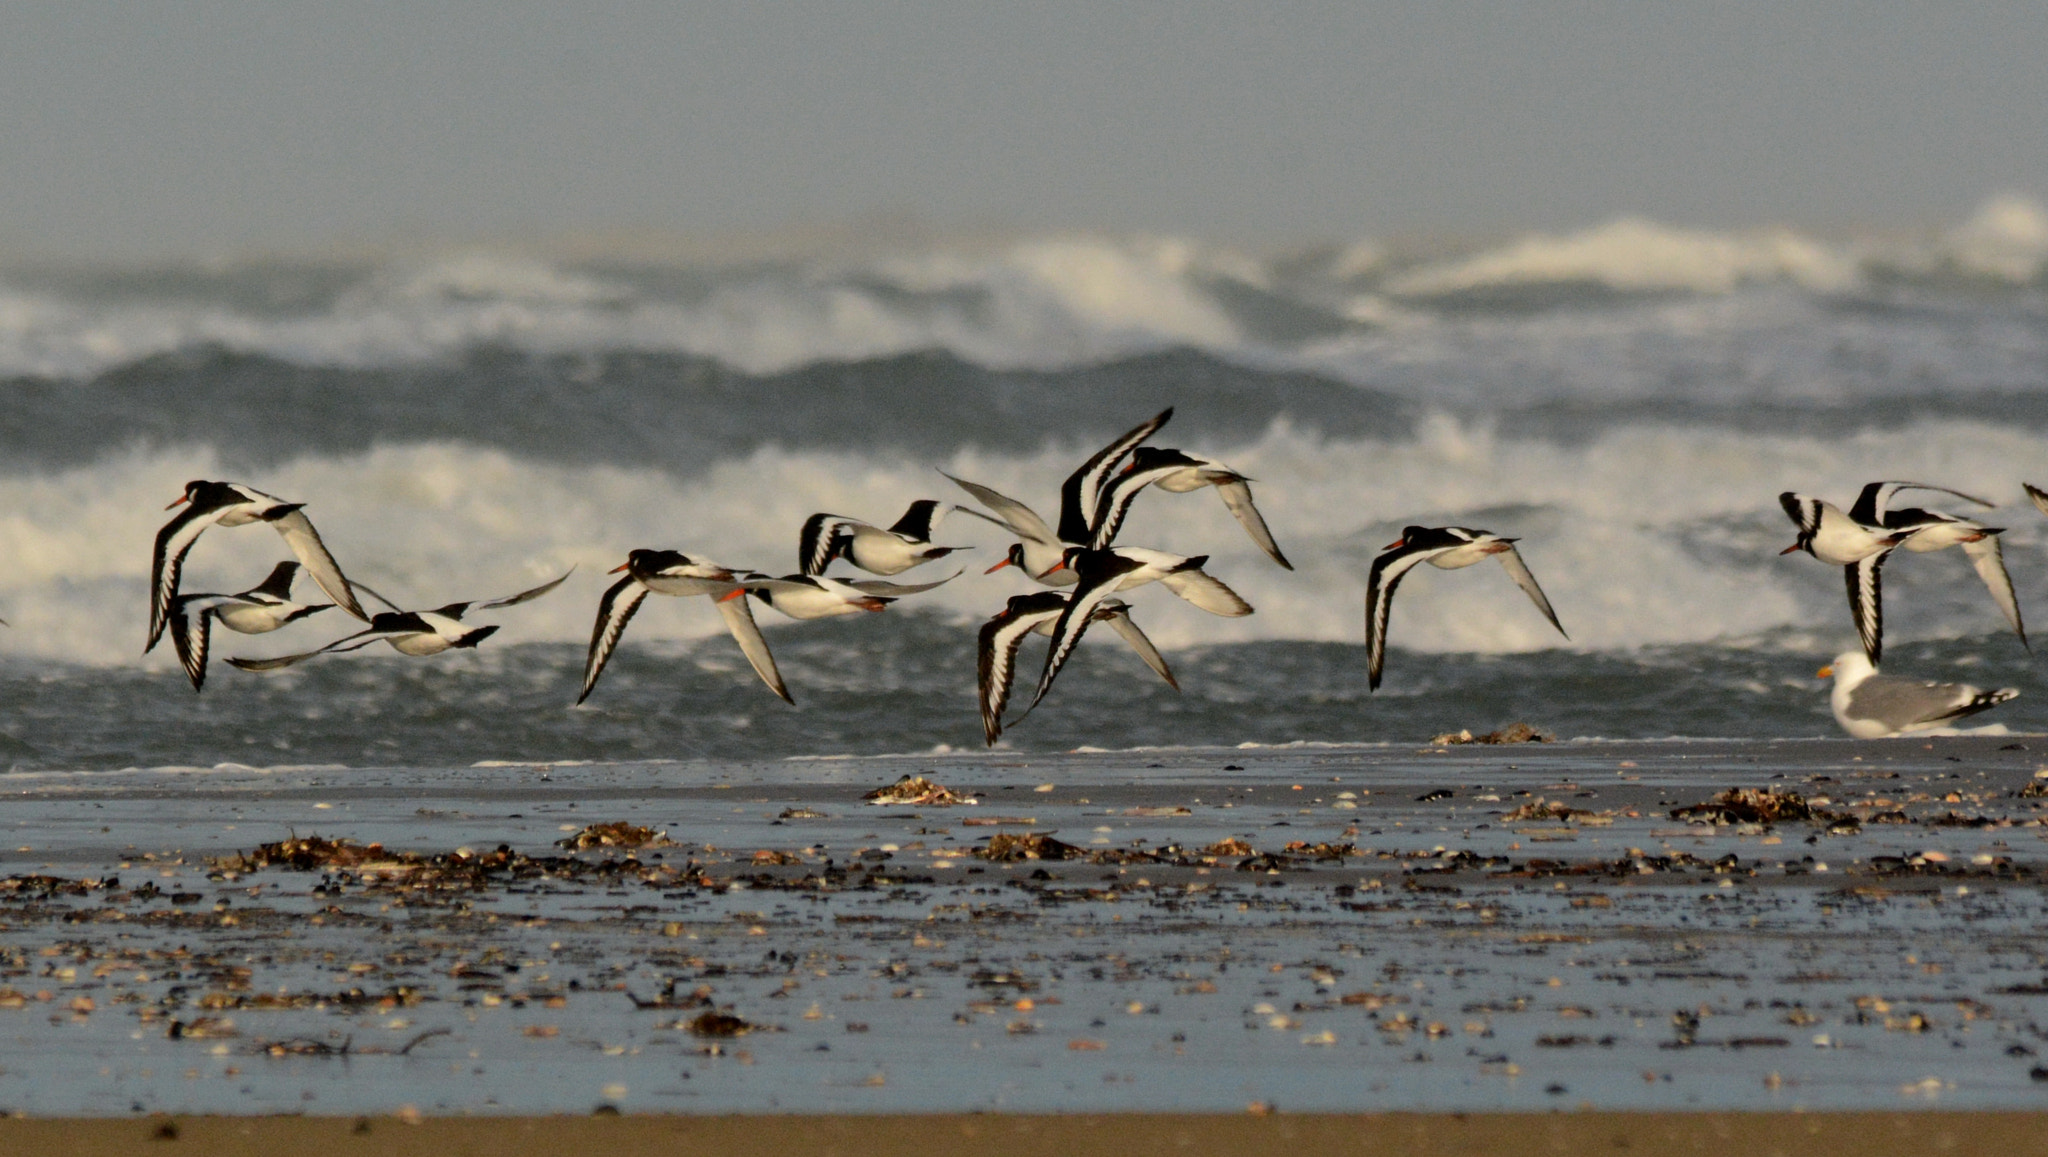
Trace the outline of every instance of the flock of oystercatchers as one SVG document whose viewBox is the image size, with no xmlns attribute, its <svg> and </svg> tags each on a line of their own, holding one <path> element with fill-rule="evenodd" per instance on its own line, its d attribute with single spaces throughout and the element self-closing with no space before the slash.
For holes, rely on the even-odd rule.
<svg viewBox="0 0 2048 1157">
<path fill-rule="evenodd" d="M 1254 613 L 1243 597 L 1202 569 L 1208 558 L 1114 544 L 1127 513 L 1145 488 L 1182 494 L 1213 487 L 1253 542 L 1278 566 L 1293 570 L 1253 502 L 1249 478 L 1221 462 L 1185 451 L 1144 444 L 1172 418 L 1170 407 L 1102 448 L 1064 480 L 1056 529 L 1025 504 L 978 483 L 946 475 L 986 510 L 922 499 L 886 529 L 854 517 L 819 512 L 806 520 L 799 534 L 799 573 L 776 577 L 669 550 L 633 549 L 599 602 L 577 704 L 588 699 L 646 595 L 708 596 L 764 685 L 794 704 L 756 621 L 748 597 L 799 621 L 885 609 L 890 602 L 944 585 L 962 572 L 920 585 L 888 582 L 887 578 L 961 550 L 932 541 L 949 512 L 993 522 L 1017 538 L 988 573 L 1014 566 L 1046 589 L 1013 596 L 978 632 L 978 689 L 986 742 L 993 746 L 1003 732 L 1020 647 L 1033 632 L 1051 639 L 1026 715 L 1043 701 L 1090 625 L 1107 622 L 1160 678 L 1180 689 L 1169 665 L 1117 595 L 1155 582 L 1203 611 L 1230 618 Z M 213 622 L 241 634 L 264 634 L 336 606 L 368 626 L 314 650 L 267 659 L 228 658 L 239 669 L 260 673 L 382 642 L 411 657 L 475 647 L 499 628 L 464 622 L 469 611 L 513 606 L 546 595 L 570 574 L 510 596 L 408 611 L 344 574 L 301 507 L 238 483 L 198 480 L 166 509 L 184 508 L 155 537 L 147 653 L 168 633 L 195 691 L 204 689 Z M 1794 550 L 1844 568 L 1851 613 L 1864 649 L 1841 655 L 1819 675 L 1834 678 L 1831 709 L 1851 736 L 1878 737 L 1942 726 L 2009 700 L 2019 691 L 1925 682 L 1878 674 L 1882 645 L 1881 572 L 1890 552 L 1962 549 L 2024 646 L 2027 636 L 1999 542 L 2003 529 L 1941 511 L 1893 505 L 1902 492 L 1940 493 L 1988 509 L 1995 504 L 1948 488 L 1912 481 L 1868 483 L 1848 512 L 1822 499 L 1786 492 L 1779 502 L 1799 530 Z M 1368 575 L 1365 630 L 1370 690 L 1381 684 L 1393 595 L 1401 580 L 1419 563 L 1457 570 L 1494 557 L 1562 636 L 1561 622 L 1510 538 L 1476 528 L 1410 526 L 1374 560 Z M 275 528 L 296 558 L 278 563 L 262 583 L 238 594 L 179 593 L 184 560 L 206 527 L 260 524 Z M 290 593 L 302 568 L 332 602 L 299 604 Z M 837 560 L 882 579 L 839 577 L 824 573 Z M 2023 483 L 2034 504 L 2048 515 L 2048 491 Z M 368 614 L 358 592 L 389 608 Z"/>
</svg>

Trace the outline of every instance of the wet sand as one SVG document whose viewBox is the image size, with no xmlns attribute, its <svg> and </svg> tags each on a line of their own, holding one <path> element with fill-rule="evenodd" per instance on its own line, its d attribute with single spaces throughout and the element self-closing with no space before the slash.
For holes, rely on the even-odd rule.
<svg viewBox="0 0 2048 1157">
<path fill-rule="evenodd" d="M 1994 1152 L 2019 1156 L 2048 1153 L 2048 1128 L 2037 1114 L 1927 1111 L 1912 1113 L 1639 1113 L 1280 1115 L 1263 1117 L 1194 1115 L 682 1117 L 431 1119 L 409 1124 L 388 1118 L 152 1118 L 140 1121 L 0 1120 L 0 1151 L 67 1157 L 124 1157 L 137 1151 L 263 1157 L 306 1145 L 323 1154 L 431 1155 L 556 1153 L 593 1148 L 608 1152 L 715 1152 L 727 1157 L 784 1157 L 792 1151 L 820 1157 L 986 1149 L 1140 1157 L 1197 1152 L 1253 1157 L 1352 1152 L 1397 1157 L 1456 1157 L 1460 1154 L 1618 1152 L 1655 1157 L 1665 1154 L 1798 1154 L 1802 1157 L 1860 1157 L 1872 1153 Z"/>
<path fill-rule="evenodd" d="M 435 769 L 212 769 L 10 776 L 0 902 L 0 1109 L 36 1117 L 302 1113 L 330 1119 L 573 1114 L 548 1128 L 624 1128 L 586 1115 L 618 1109 L 633 1129 L 710 1127 L 665 1114 L 1214 1113 L 1249 1130 L 1318 1113 L 1535 1110 L 1639 1109 L 2032 1109 L 2048 1101 L 2048 955 L 2043 945 L 2042 739 L 2002 736 L 1907 741 L 1699 742 L 1220 750 Z M 924 775 L 978 802 L 868 804 L 861 795 L 906 775 Z M 666 834 L 634 849 L 585 836 L 602 823 Z M 825 1116 L 775 1128 L 835 1128 Z"/>
</svg>

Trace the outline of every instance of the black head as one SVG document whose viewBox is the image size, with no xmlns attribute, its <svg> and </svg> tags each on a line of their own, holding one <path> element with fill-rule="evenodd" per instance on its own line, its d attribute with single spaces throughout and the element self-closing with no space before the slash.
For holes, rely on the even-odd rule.
<svg viewBox="0 0 2048 1157">
<path fill-rule="evenodd" d="M 239 501 L 240 497 L 228 483 L 202 480 L 188 481 L 181 497 L 168 504 L 165 510 L 189 503 L 196 510 L 212 509 Z"/>
<path fill-rule="evenodd" d="M 637 577 L 655 574 L 670 567 L 691 565 L 693 560 L 677 551 L 652 549 L 635 549 L 629 552 L 627 562 L 611 573 L 629 572 Z"/>
<path fill-rule="evenodd" d="M 1200 466 L 1203 462 L 1178 449 L 1148 446 L 1141 446 L 1132 451 L 1124 473 L 1157 468 Z"/>
</svg>

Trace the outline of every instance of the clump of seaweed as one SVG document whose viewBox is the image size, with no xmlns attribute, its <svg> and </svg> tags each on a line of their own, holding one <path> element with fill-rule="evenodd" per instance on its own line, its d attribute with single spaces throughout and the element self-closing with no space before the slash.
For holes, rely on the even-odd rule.
<svg viewBox="0 0 2048 1157">
<path fill-rule="evenodd" d="M 1024 833 L 999 833 L 993 836 L 985 847 L 976 849 L 973 854 L 981 858 L 996 862 L 1013 862 L 1027 860 L 1067 860 L 1087 857 L 1087 852 L 1082 848 L 1054 839 L 1047 833 L 1028 832 Z"/>
<path fill-rule="evenodd" d="M 1434 737 L 1429 741 L 1432 746 L 1475 744 L 1491 745 L 1552 742 L 1555 737 L 1524 722 L 1517 722 L 1499 729 L 1476 736 L 1468 729 L 1444 733 Z"/>
<path fill-rule="evenodd" d="M 557 841 L 558 846 L 575 850 L 602 848 L 638 849 L 648 847 L 673 847 L 678 845 L 666 838 L 666 833 L 649 828 L 632 825 L 623 821 L 591 824 L 568 837 Z"/>
<path fill-rule="evenodd" d="M 1722 792 L 1711 800 L 1703 803 L 1672 809 L 1669 817 L 1695 823 L 1725 825 L 1749 823 L 1772 824 L 1787 821 L 1816 821 L 1830 818 L 1828 813 L 1816 811 L 1797 793 L 1775 789 L 1733 788 Z"/>
<path fill-rule="evenodd" d="M 864 801 L 877 806 L 907 805 L 934 806 L 976 805 L 978 800 L 955 792 L 925 777 L 906 775 L 894 783 L 861 796 Z"/>
</svg>

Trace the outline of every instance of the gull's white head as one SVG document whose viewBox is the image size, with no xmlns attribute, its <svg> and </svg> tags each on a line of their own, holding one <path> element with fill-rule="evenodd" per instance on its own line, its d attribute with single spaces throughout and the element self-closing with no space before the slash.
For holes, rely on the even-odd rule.
<svg viewBox="0 0 2048 1157">
<path fill-rule="evenodd" d="M 1857 650 L 1840 653 L 1831 664 L 1817 671 L 1817 677 L 1824 678 L 1831 676 L 1841 685 L 1855 685 L 1877 673 L 1877 669 L 1870 662 L 1864 652 Z"/>
</svg>

